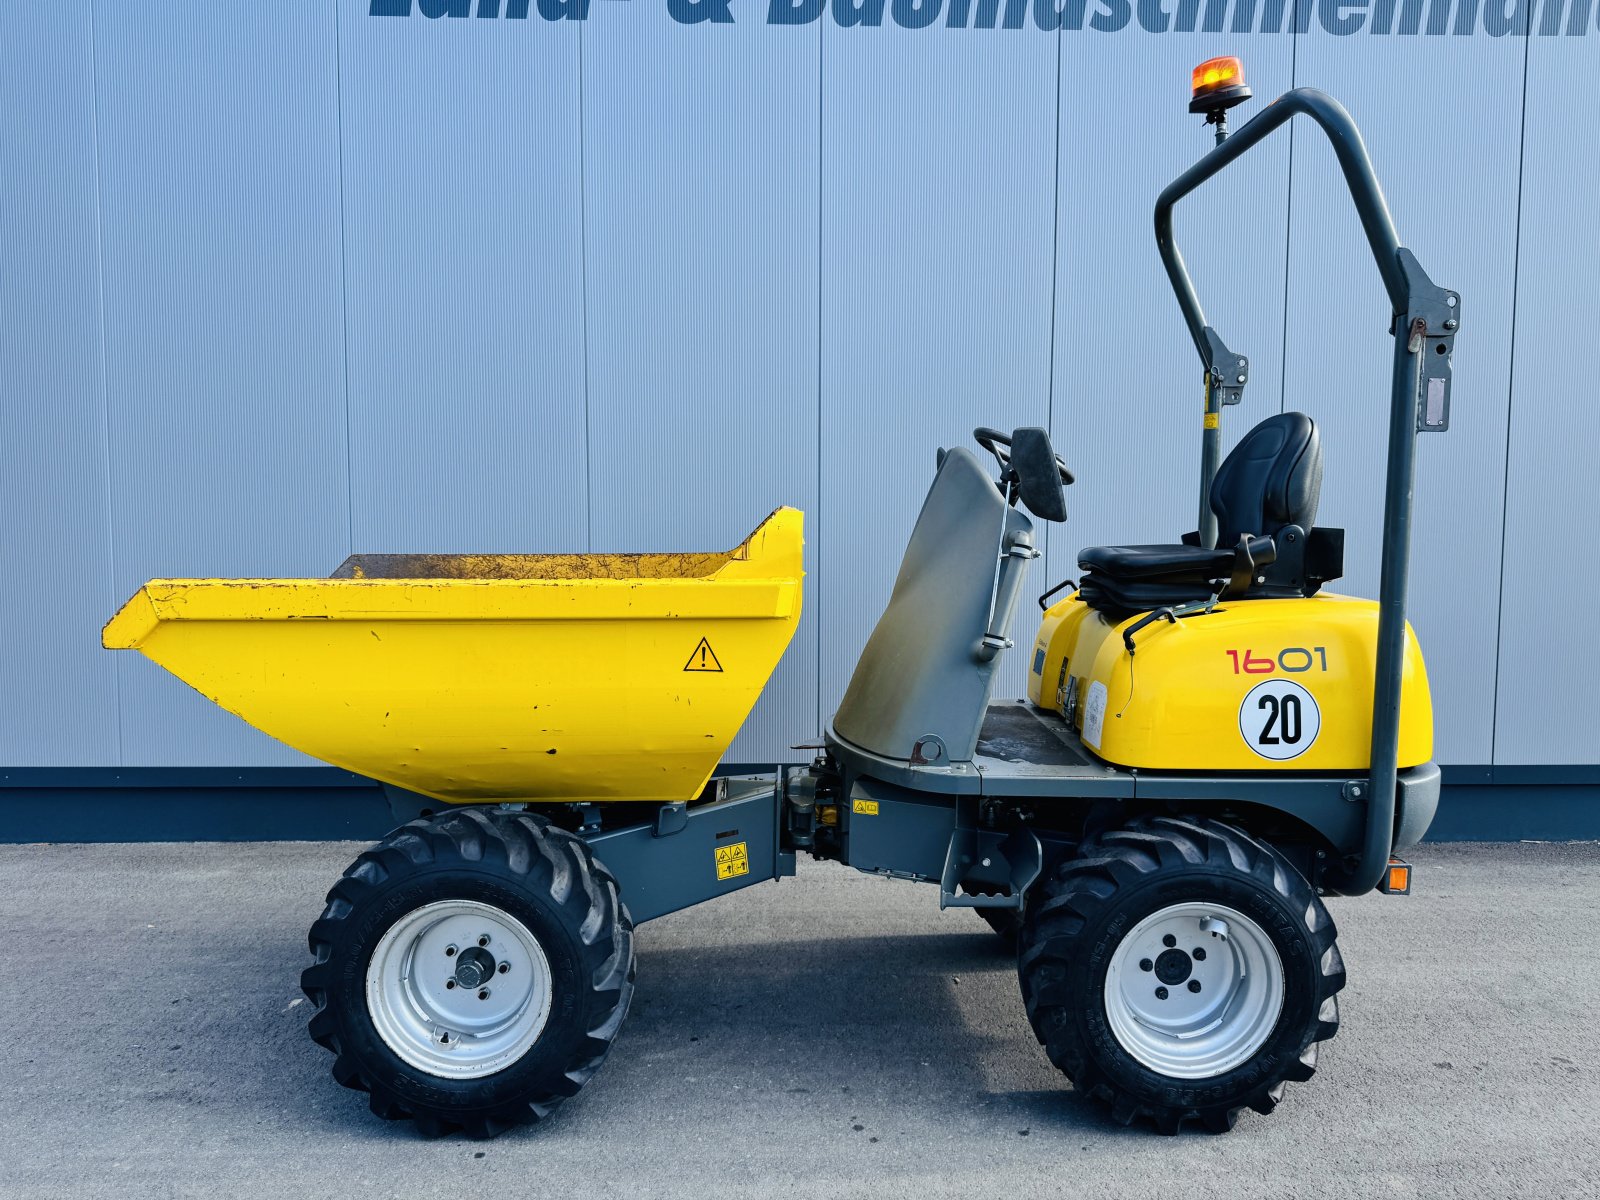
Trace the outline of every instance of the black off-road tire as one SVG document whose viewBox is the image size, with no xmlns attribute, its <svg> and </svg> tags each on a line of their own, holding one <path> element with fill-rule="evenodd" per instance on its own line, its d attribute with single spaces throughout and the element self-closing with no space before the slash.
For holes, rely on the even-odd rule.
<svg viewBox="0 0 1600 1200">
<path fill-rule="evenodd" d="M 1121 1124 L 1148 1117 L 1162 1133 L 1174 1134 L 1189 1120 L 1213 1132 L 1229 1131 L 1245 1106 L 1266 1115 L 1282 1100 L 1288 1082 L 1308 1081 L 1316 1069 L 1319 1044 L 1335 1035 L 1339 1020 L 1336 994 L 1346 983 L 1333 920 L 1307 880 L 1275 850 L 1239 829 L 1211 819 L 1157 817 L 1093 837 L 1038 884 L 1030 899 L 1021 937 L 1019 979 L 1028 1017 L 1050 1060 L 1070 1078 L 1078 1091 L 1106 1105 Z M 1247 1060 L 1219 1075 L 1197 1079 L 1178 1078 L 1149 1069 L 1125 1050 L 1107 1019 L 1104 995 L 1106 973 L 1119 943 L 1141 920 L 1170 906 L 1198 901 L 1225 904 L 1254 921 L 1276 947 L 1284 973 L 1283 1006 L 1269 1035 Z"/>
<path fill-rule="evenodd" d="M 385 1119 L 411 1119 L 428 1136 L 460 1131 L 473 1138 L 492 1137 L 513 1126 L 540 1121 L 591 1078 L 611 1048 L 629 1008 L 635 976 L 633 925 L 613 878 L 582 840 L 531 813 L 468 808 L 410 822 L 358 857 L 328 894 L 327 907 L 309 931 L 309 946 L 316 962 L 302 974 L 301 986 L 316 1008 L 308 1027 L 314 1040 L 334 1054 L 333 1077 L 344 1086 L 369 1093 L 372 1112 Z M 473 900 L 515 917 L 537 940 L 550 966 L 552 1003 L 544 1027 L 533 1044 L 508 1066 L 480 1078 L 455 1079 L 423 1071 L 403 1061 L 379 1035 L 367 1006 L 366 979 L 370 959 L 384 932 L 408 914 L 437 900 Z"/>
</svg>

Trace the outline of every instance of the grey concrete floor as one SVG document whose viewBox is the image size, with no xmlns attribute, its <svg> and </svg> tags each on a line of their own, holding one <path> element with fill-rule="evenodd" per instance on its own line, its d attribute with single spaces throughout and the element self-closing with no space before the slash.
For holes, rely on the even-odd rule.
<svg viewBox="0 0 1600 1200">
<path fill-rule="evenodd" d="M 0 847 L 0 990 L 7 1017 L 0 1063 L 0 1196 L 155 1196 L 865 1196 L 1568 1197 L 1600 1195 L 1600 1023 L 1600 846 L 1448 845 L 1419 849 L 1415 895 L 1334 902 L 1351 983 L 1343 995 L 1344 1030 L 1324 1051 L 1321 1070 L 1268 1119 L 1246 1112 L 1233 1134 L 1169 1137 L 1113 1126 L 1050 1067 L 1024 1021 L 1012 964 L 971 912 L 938 912 L 934 890 L 822 865 L 643 927 L 635 1008 L 612 1057 L 588 1088 L 546 1124 L 486 1143 L 428 1139 L 370 1116 L 363 1097 L 331 1082 L 327 1055 L 307 1039 L 297 977 L 306 957 L 304 934 L 354 844 L 281 844 Z"/>
</svg>

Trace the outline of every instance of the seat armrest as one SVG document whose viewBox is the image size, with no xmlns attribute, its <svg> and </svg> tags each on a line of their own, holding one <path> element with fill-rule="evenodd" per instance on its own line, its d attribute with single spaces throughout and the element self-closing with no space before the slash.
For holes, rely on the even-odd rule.
<svg viewBox="0 0 1600 1200">
<path fill-rule="evenodd" d="M 1233 596 L 1243 595 L 1255 584 L 1257 568 L 1269 565 L 1277 560 L 1277 547 L 1273 537 L 1242 534 L 1234 551 L 1234 557 L 1231 575 L 1225 594 Z"/>
</svg>

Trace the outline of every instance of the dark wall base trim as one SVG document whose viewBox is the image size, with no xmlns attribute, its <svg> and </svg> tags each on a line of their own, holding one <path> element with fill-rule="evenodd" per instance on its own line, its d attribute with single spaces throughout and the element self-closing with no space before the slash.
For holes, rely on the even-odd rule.
<svg viewBox="0 0 1600 1200">
<path fill-rule="evenodd" d="M 376 840 L 397 823 L 382 784 L 357 774 L 332 767 L 188 768 L 33 767 L 0 769 L 0 843 L 75 842 L 322 840 Z M 1556 766 L 1460 766 L 1444 766 L 1444 787 L 1439 811 L 1427 839 L 1432 841 L 1600 840 L 1600 765 Z M 734 775 L 771 771 L 775 764 L 729 763 L 717 773 Z"/>
<path fill-rule="evenodd" d="M 401 822 L 383 783 L 337 767 L 233 767 L 29 767 L 0 769 L 0 844 L 56 842 L 263 841 L 377 840 Z M 719 776 L 771 772 L 775 765 L 728 763 L 718 769 Z"/>
<path fill-rule="evenodd" d="M 1600 786 L 1600 765 L 1448 765 L 1442 767 L 1443 781 L 1446 786 L 1574 786 L 1589 785 Z"/>
<path fill-rule="evenodd" d="M 0 770 L 0 843 L 82 842 L 329 840 L 376 840 L 395 824 L 381 784 L 335 767 L 234 769 L 196 768 L 33 768 Z"/>
</svg>

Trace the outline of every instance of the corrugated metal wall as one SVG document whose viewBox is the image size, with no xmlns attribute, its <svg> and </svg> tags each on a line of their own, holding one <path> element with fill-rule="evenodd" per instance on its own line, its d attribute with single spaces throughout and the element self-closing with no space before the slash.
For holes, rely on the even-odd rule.
<svg viewBox="0 0 1600 1200">
<path fill-rule="evenodd" d="M 1429 655 L 1445 763 L 1595 763 L 1580 694 L 1600 665 L 1592 638 L 1546 645 L 1550 598 L 1584 599 L 1598 579 L 1579 534 L 1597 523 L 1591 459 L 1600 424 L 1583 365 L 1600 250 L 1596 15 L 1589 3 L 1376 5 L 1139 4 L 1125 0 L 860 4 L 803 24 L 769 24 L 768 0 L 593 0 L 585 20 L 550 20 L 585 1 L 420 0 L 407 18 L 371 15 L 400 3 L 60 3 L 0 7 L 0 766 L 269 764 L 305 761 L 211 706 L 141 658 L 98 650 L 99 624 L 147 576 L 325 574 L 349 551 L 664 549 L 731 546 L 779 502 L 807 510 L 811 579 L 801 632 L 731 756 L 744 762 L 790 758 L 832 709 L 887 592 L 939 445 L 963 441 L 974 424 L 1047 423 L 1079 476 L 1070 526 L 1050 529 L 1039 587 L 1068 573 L 1082 544 L 1168 539 L 1194 524 L 1197 368 L 1154 251 L 1149 215 L 1157 189 L 1208 146 L 1208 133 L 1184 111 L 1188 67 L 1214 52 L 1242 53 L 1259 97 L 1310 83 L 1343 98 L 1363 125 L 1405 241 L 1465 302 L 1452 432 L 1422 442 L 1413 616 Z M 1277 138 L 1179 211 L 1179 233 L 1215 325 L 1254 367 L 1232 434 L 1286 405 L 1323 422 L 1328 470 L 1321 520 L 1350 529 L 1349 590 L 1375 591 L 1388 361 L 1385 302 L 1325 145 L 1305 128 Z M 1233 28 L 1242 13 L 1283 33 L 1149 33 L 1148 28 Z M 1366 16 L 1395 34 L 1329 32 Z M 1020 693 L 1022 662 L 1014 655 L 1003 691 Z"/>
</svg>

